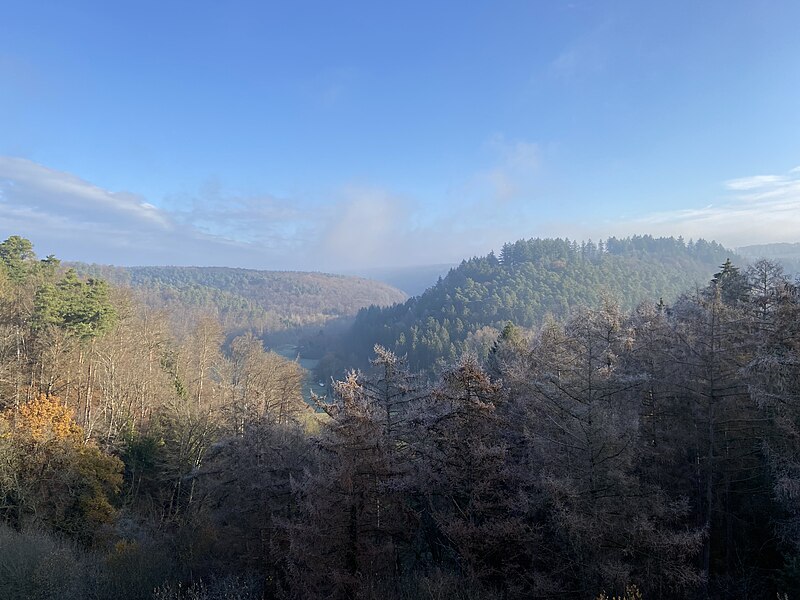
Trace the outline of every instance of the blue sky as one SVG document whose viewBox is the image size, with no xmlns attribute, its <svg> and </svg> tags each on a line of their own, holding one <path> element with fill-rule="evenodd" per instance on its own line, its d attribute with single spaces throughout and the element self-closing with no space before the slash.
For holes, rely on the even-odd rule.
<svg viewBox="0 0 800 600">
<path fill-rule="evenodd" d="M 22 234 L 33 240 L 40 255 L 53 253 L 65 259 L 122 264 L 213 264 L 262 268 L 336 270 L 458 261 L 522 237 L 561 236 L 583 239 L 640 233 L 712 238 L 729 245 L 800 240 L 800 4 L 794 1 L 444 2 L 37 2 L 6 2 L 0 22 L 0 235 Z"/>
</svg>

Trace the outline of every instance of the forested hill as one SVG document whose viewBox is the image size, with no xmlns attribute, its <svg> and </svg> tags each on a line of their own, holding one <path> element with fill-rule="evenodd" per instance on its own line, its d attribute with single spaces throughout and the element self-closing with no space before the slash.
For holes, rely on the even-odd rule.
<svg viewBox="0 0 800 600">
<path fill-rule="evenodd" d="M 404 301 L 407 297 L 403 292 L 384 283 L 356 277 L 307 272 L 269 271 L 216 267 L 119 267 L 81 264 L 70 264 L 82 275 L 100 277 L 118 285 L 125 285 L 140 290 L 146 302 L 154 307 L 201 309 L 216 315 L 228 330 L 254 330 L 262 332 L 319 324 L 334 318 L 355 315 L 361 308 L 373 305 L 385 306 Z"/>
<path fill-rule="evenodd" d="M 363 364 L 376 342 L 407 356 L 413 369 L 428 369 L 439 359 L 453 360 L 467 348 L 479 355 L 484 357 L 507 321 L 525 327 L 533 326 L 548 314 L 563 317 L 575 306 L 595 304 L 602 293 L 609 293 L 620 301 L 623 308 L 630 308 L 645 300 L 670 302 L 683 292 L 705 285 L 727 257 L 737 258 L 719 244 L 702 240 L 686 243 L 682 239 L 635 236 L 627 239 L 610 238 L 604 243 L 579 243 L 564 239 L 540 239 L 522 240 L 504 245 L 500 254 L 466 260 L 423 294 L 388 308 L 372 307 L 361 311 L 342 346 L 343 363 Z"/>
<path fill-rule="evenodd" d="M 770 244 L 765 244 L 745 246 L 737 249 L 737 252 L 743 256 L 756 260 L 764 258 L 781 264 L 787 274 L 794 275 L 800 275 L 800 243 L 772 243 Z"/>
</svg>

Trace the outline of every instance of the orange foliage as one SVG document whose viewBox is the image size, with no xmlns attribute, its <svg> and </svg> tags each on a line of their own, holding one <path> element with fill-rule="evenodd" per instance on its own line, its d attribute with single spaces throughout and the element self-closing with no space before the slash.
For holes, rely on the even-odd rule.
<svg viewBox="0 0 800 600">
<path fill-rule="evenodd" d="M 103 451 L 90 441 L 85 441 L 84 430 L 73 419 L 72 411 L 63 405 L 57 397 L 41 395 L 20 407 L 14 420 L 11 409 L 0 415 L 0 440 L 8 442 L 8 464 L 13 472 L 13 486 L 6 491 L 15 501 L 17 522 L 44 522 L 57 530 L 89 541 L 95 539 L 105 526 L 113 522 L 116 512 L 112 502 L 120 490 L 124 465 L 120 459 Z"/>
<path fill-rule="evenodd" d="M 25 404 L 19 408 L 19 416 L 17 422 L 17 434 L 24 436 L 35 442 L 43 442 L 51 440 L 59 440 L 77 442 L 81 441 L 83 437 L 83 430 L 73 419 L 72 411 L 63 405 L 58 397 L 41 394 L 37 398 Z"/>
</svg>

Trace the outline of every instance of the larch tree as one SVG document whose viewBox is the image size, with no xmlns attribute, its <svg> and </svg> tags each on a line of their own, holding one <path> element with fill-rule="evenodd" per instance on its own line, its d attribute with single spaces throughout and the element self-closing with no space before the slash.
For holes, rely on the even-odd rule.
<svg viewBox="0 0 800 600">
<path fill-rule="evenodd" d="M 506 398 L 501 385 L 490 378 L 472 355 L 465 355 L 457 364 L 443 373 L 440 382 L 433 390 L 425 407 L 419 444 L 424 460 L 421 464 L 418 484 L 425 500 L 421 513 L 422 529 L 431 557 L 435 563 L 457 569 L 464 577 L 478 585 L 501 589 L 510 594 L 520 593 L 524 574 L 529 567 L 528 554 L 532 531 L 525 518 L 529 505 L 520 481 L 521 473 L 513 466 L 506 430 L 510 425 L 504 412 Z"/>
<path fill-rule="evenodd" d="M 743 374 L 752 360 L 754 350 L 753 311 L 748 303 L 749 285 L 742 287 L 738 271 L 723 268 L 723 272 L 736 273 L 728 278 L 719 275 L 703 293 L 682 299 L 672 310 L 675 343 L 671 349 L 673 362 L 680 367 L 675 376 L 675 384 L 681 388 L 680 395 L 691 413 L 692 433 L 685 443 L 694 455 L 694 475 L 681 490 L 691 499 L 698 525 L 705 529 L 701 564 L 710 593 L 723 592 L 735 596 L 754 596 L 764 591 L 748 587 L 748 579 L 743 575 L 771 561 L 766 551 L 760 556 L 755 547 L 769 548 L 772 534 L 762 526 L 772 504 L 770 485 L 764 468 L 765 458 L 761 442 L 767 423 L 753 399 Z M 731 280 L 735 283 L 727 291 L 724 282 Z M 741 556 L 747 556 L 751 563 L 742 561 Z M 735 588 L 732 582 L 745 587 Z"/>
<path fill-rule="evenodd" d="M 315 440 L 316 460 L 305 481 L 299 485 L 300 519 L 293 524 L 292 543 L 293 570 L 305 580 L 309 593 L 324 593 L 339 597 L 356 595 L 363 578 L 389 581 L 414 563 L 406 551 L 410 542 L 411 514 L 402 499 L 411 475 L 410 463 L 413 451 L 408 442 L 412 406 L 418 399 L 418 392 L 402 361 L 385 349 L 376 346 L 375 375 L 371 377 L 352 371 L 344 381 L 335 382 L 332 401 L 316 397 L 316 405 L 326 416 Z"/>
<path fill-rule="evenodd" d="M 623 590 L 633 581 L 658 598 L 695 587 L 701 579 L 689 560 L 699 547 L 700 533 L 682 528 L 687 509 L 680 499 L 641 475 L 647 444 L 652 442 L 652 432 L 642 427 L 642 411 L 653 413 L 653 384 L 631 367 L 630 353 L 637 343 L 635 325 L 627 321 L 612 301 L 605 301 L 599 309 L 579 311 L 564 327 L 551 321 L 535 337 L 527 357 L 508 377 L 518 414 L 524 416 L 523 435 L 530 449 L 527 461 L 533 471 L 529 485 L 538 504 L 537 519 L 549 549 L 536 563 L 540 575 L 539 594 L 548 595 L 560 590 L 591 595 L 601 589 Z"/>
</svg>

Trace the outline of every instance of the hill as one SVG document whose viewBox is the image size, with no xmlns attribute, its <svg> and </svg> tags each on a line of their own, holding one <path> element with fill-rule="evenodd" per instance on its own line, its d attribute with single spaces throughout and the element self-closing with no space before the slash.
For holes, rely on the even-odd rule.
<svg viewBox="0 0 800 600">
<path fill-rule="evenodd" d="M 604 292 L 618 299 L 623 308 L 631 308 L 643 301 L 672 301 L 681 293 L 707 283 L 722 262 L 732 254 L 719 244 L 702 240 L 686 243 L 681 239 L 636 236 L 624 239 L 609 238 L 606 242 L 581 244 L 565 239 L 530 239 L 504 245 L 499 258 L 493 254 L 464 261 L 427 291 L 400 304 L 385 308 L 371 307 L 360 311 L 351 329 L 342 340 L 338 353 L 342 364 L 364 364 L 377 343 L 407 356 L 412 369 L 428 369 L 438 361 L 452 361 L 466 349 L 484 357 L 507 322 L 530 328 L 547 316 L 564 317 L 576 306 L 594 304 Z"/>
<path fill-rule="evenodd" d="M 746 246 L 738 248 L 737 252 L 746 258 L 755 260 L 763 258 L 767 259 L 780 263 L 788 275 L 800 275 L 800 243 L 772 243 L 770 244 L 763 244 Z"/>
<path fill-rule="evenodd" d="M 83 275 L 103 278 L 115 284 L 128 286 L 136 290 L 151 307 L 168 309 L 179 314 L 184 310 L 199 310 L 216 315 L 228 331 L 252 330 L 260 334 L 317 325 L 342 317 L 352 317 L 362 308 L 374 305 L 385 306 L 404 301 L 407 297 L 403 292 L 384 283 L 357 277 L 308 272 L 263 271 L 259 270 L 217 267 L 119 267 L 78 263 L 70 265 Z"/>
</svg>

